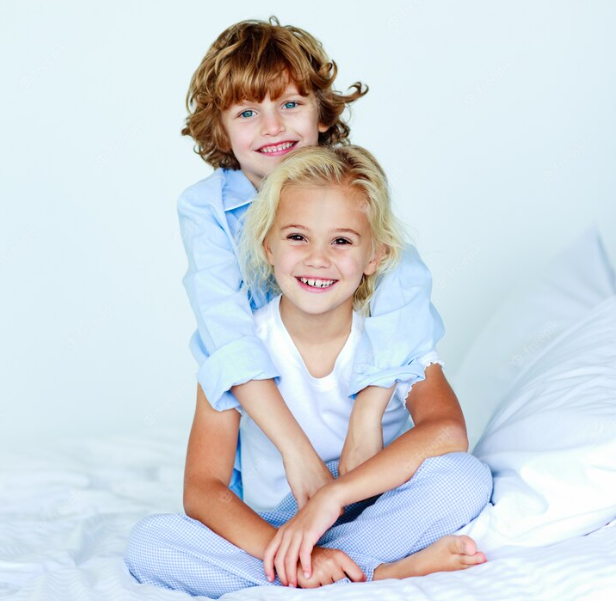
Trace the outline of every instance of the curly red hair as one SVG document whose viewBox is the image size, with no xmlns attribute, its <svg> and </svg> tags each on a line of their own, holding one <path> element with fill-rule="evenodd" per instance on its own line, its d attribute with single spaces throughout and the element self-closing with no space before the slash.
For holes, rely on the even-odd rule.
<svg viewBox="0 0 616 601">
<path fill-rule="evenodd" d="M 367 93 L 368 87 L 358 81 L 350 87 L 353 91 L 346 95 L 336 92 L 332 87 L 337 74 L 337 67 L 334 61 L 330 61 L 320 42 L 306 31 L 292 26 L 281 26 L 276 17 L 270 17 L 269 21 L 247 20 L 233 25 L 224 31 L 211 46 L 191 79 L 186 101 L 189 114 L 181 133 L 195 139 L 195 152 L 215 168 L 240 169 L 239 164 L 233 153 L 221 119 L 222 112 L 230 106 L 245 100 L 261 102 L 268 93 L 273 100 L 280 97 L 290 82 L 294 82 L 302 96 L 314 92 L 319 110 L 319 122 L 329 128 L 319 135 L 319 145 L 347 144 L 351 129 L 341 116 L 347 106 Z"/>
</svg>

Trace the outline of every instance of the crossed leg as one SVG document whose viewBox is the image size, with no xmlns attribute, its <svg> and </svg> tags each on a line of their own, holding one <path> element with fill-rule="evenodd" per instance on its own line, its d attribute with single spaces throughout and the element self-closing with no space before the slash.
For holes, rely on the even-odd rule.
<svg viewBox="0 0 616 601">
<path fill-rule="evenodd" d="M 340 549 L 352 558 L 365 573 L 368 581 L 374 579 L 375 568 L 387 567 L 386 577 L 396 577 L 393 568 L 401 560 L 428 547 L 433 543 L 456 531 L 477 516 L 490 499 L 492 488 L 492 477 L 488 467 L 468 453 L 451 453 L 426 459 L 411 479 L 400 486 L 379 496 L 347 506 L 345 512 L 318 542 L 317 546 Z M 201 595 L 217 598 L 229 592 L 253 586 L 282 585 L 277 577 L 271 584 L 265 576 L 262 562 L 218 535 L 200 522 L 182 514 L 162 514 L 149 516 L 137 523 L 130 534 L 125 557 L 126 566 L 138 581 L 185 592 L 194 596 Z M 293 495 L 288 495 L 275 510 L 258 514 L 276 528 L 285 523 L 298 511 Z M 338 475 L 337 462 L 329 462 L 327 466 L 334 476 Z M 332 584 L 351 583 L 347 577 Z"/>
</svg>

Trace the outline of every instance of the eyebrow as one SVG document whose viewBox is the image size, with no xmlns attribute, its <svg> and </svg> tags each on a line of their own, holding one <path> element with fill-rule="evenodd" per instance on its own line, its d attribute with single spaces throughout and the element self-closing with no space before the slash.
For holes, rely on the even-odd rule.
<svg viewBox="0 0 616 601">
<path fill-rule="evenodd" d="M 291 98 L 295 97 L 305 99 L 309 97 L 310 93 L 306 95 L 301 94 L 299 91 L 289 91 L 285 90 L 278 98 L 274 99 L 275 102 L 284 98 Z M 258 104 L 263 101 L 253 100 L 247 99 L 245 98 L 228 106 L 227 109 L 239 108 L 245 106 Z"/>
<path fill-rule="evenodd" d="M 350 233 L 355 235 L 360 238 L 362 237 L 358 232 L 350 228 L 335 228 L 329 232 L 336 233 Z M 287 229 L 296 229 L 309 230 L 309 228 L 299 224 L 291 224 L 285 226 L 281 228 L 281 232 Z"/>
</svg>

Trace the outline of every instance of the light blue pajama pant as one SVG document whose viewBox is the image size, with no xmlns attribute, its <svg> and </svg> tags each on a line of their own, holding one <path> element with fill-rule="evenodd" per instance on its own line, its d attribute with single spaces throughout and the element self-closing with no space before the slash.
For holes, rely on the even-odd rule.
<svg viewBox="0 0 616 601">
<path fill-rule="evenodd" d="M 444 536 L 454 533 L 477 516 L 490 499 L 492 491 L 491 469 L 469 453 L 456 452 L 426 459 L 411 479 L 395 489 L 346 507 L 345 512 L 316 544 L 322 547 L 340 549 L 356 562 L 370 581 L 377 566 L 382 563 L 397 561 L 428 546 Z M 148 516 L 136 524 L 130 534 L 124 560 L 129 570 L 138 581 L 185 592 L 191 595 L 218 598 L 226 593 L 253 586 L 283 586 L 277 576 L 271 584 L 265 576 L 262 560 L 252 556 L 215 533 L 199 521 L 182 514 L 161 514 Z M 297 513 L 297 504 L 290 493 L 273 511 L 258 514 L 273 526 L 280 527 Z M 338 476 L 338 460 L 326 464 L 334 478 Z M 344 578 L 330 585 L 350 583 L 350 578 Z"/>
</svg>

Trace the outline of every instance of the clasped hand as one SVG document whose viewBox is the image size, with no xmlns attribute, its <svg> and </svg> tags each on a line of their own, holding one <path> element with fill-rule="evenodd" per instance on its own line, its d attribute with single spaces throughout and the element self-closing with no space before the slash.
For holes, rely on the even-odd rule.
<svg viewBox="0 0 616 601">
<path fill-rule="evenodd" d="M 310 461 L 304 456 L 283 457 L 287 478 L 298 507 L 298 513 L 280 528 L 266 549 L 264 556 L 264 569 L 269 581 L 274 581 L 274 565 L 282 584 L 309 588 L 331 583 L 343 578 L 345 572 L 353 581 L 364 581 L 365 576 L 359 566 L 341 550 L 315 547 L 316 543 L 344 512 L 344 508 L 331 493 L 331 483 L 335 480 L 320 458 Z M 382 430 L 379 422 L 377 427 L 363 429 L 361 437 L 351 428 L 347 435 L 338 466 L 340 476 L 350 471 L 377 453 L 382 449 Z M 298 557 L 304 574 L 297 577 Z M 312 575 L 313 563 L 315 569 Z"/>
<path fill-rule="evenodd" d="M 279 529 L 265 551 L 263 560 L 266 576 L 270 582 L 274 580 L 274 566 L 282 585 L 300 586 L 308 588 L 334 582 L 344 577 L 345 573 L 354 581 L 365 581 L 365 575 L 353 560 L 340 550 L 315 547 L 316 543 L 344 512 L 344 508 L 335 500 L 328 487 L 324 487 L 313 496 L 298 513 Z M 298 580 L 298 556 L 302 572 Z"/>
</svg>

